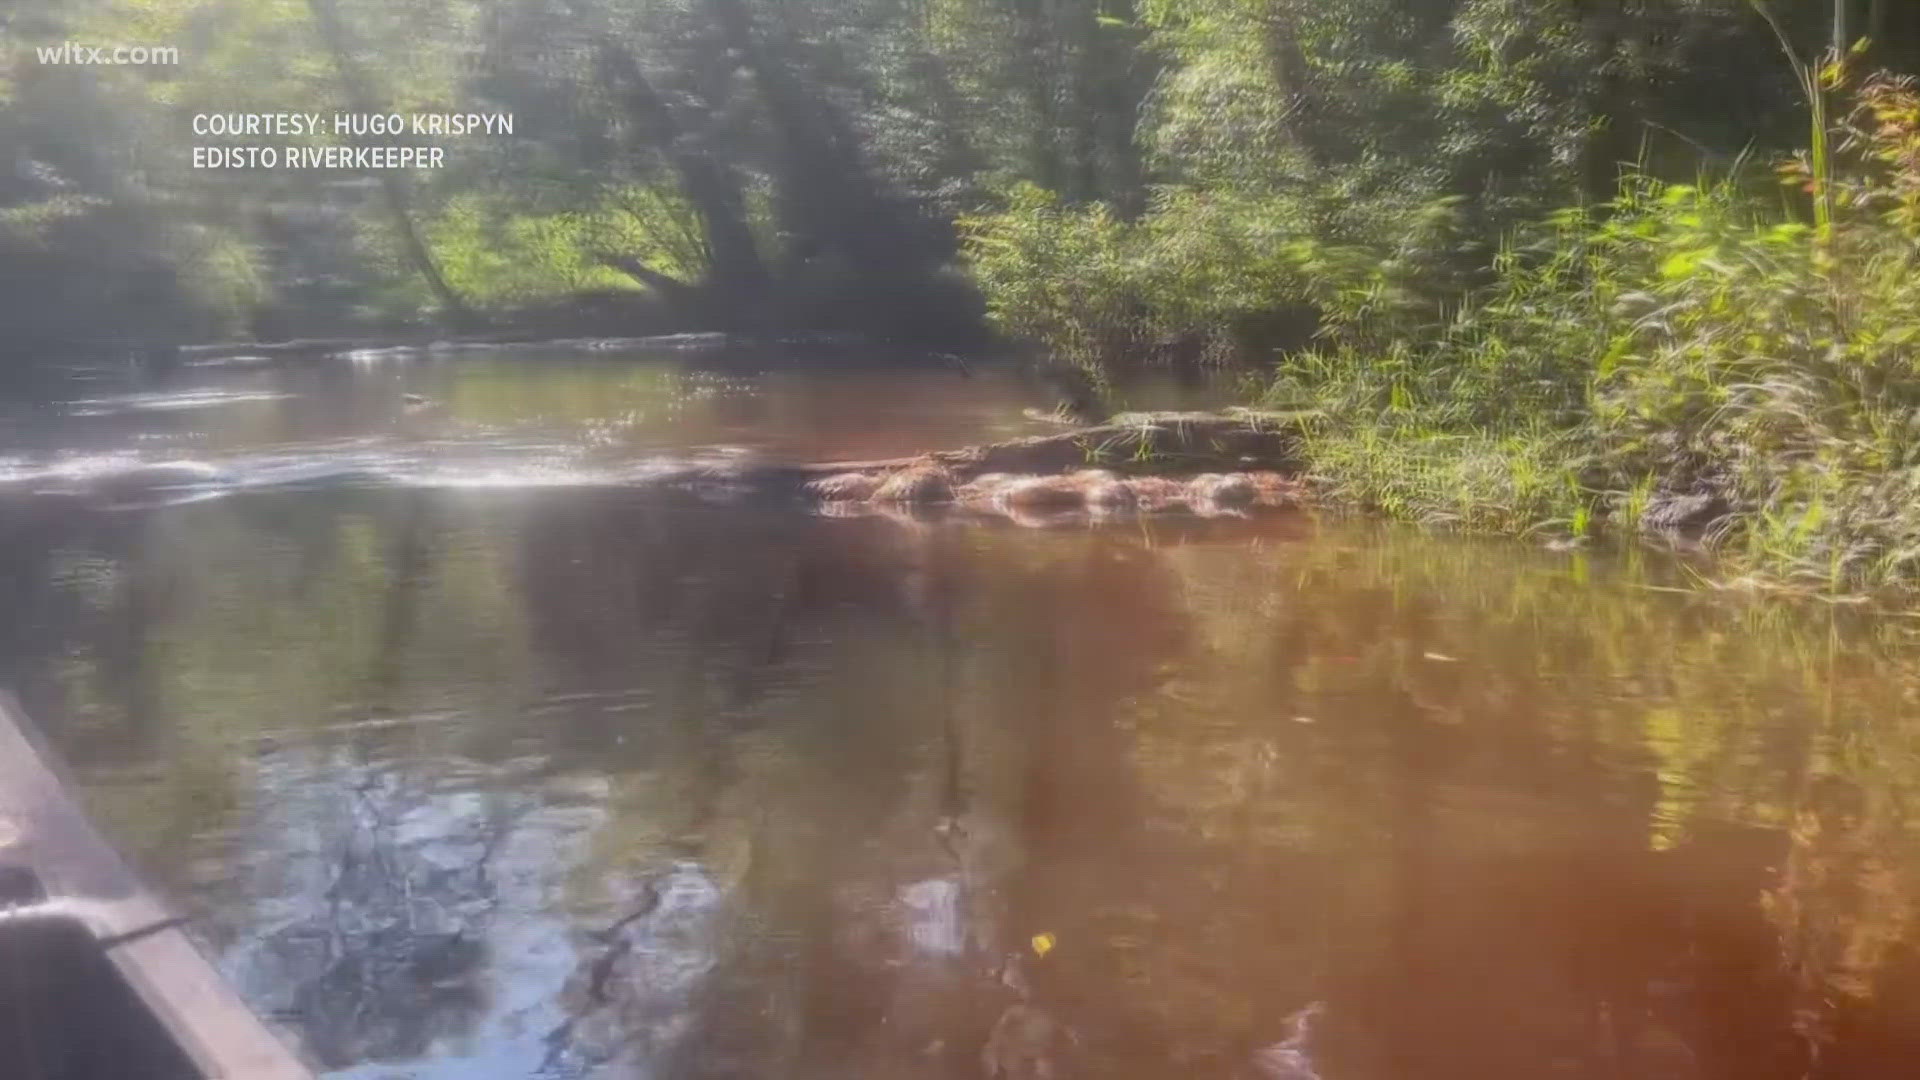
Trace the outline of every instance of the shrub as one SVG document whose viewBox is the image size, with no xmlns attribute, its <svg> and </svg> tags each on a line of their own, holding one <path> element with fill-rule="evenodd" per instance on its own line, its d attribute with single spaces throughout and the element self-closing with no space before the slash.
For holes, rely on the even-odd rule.
<svg viewBox="0 0 1920 1080">
<path fill-rule="evenodd" d="M 1097 367 L 1105 358 L 1133 348 L 1142 332 L 1134 316 L 1141 303 L 1140 284 L 1134 269 L 1138 241 L 1135 229 L 1119 221 L 1105 205 L 1067 208 L 1053 194 L 1030 184 L 1016 185 L 1001 212 L 963 218 L 960 224 L 973 277 L 986 299 L 989 319 L 1006 335 L 1043 343 L 1071 362 Z"/>
</svg>

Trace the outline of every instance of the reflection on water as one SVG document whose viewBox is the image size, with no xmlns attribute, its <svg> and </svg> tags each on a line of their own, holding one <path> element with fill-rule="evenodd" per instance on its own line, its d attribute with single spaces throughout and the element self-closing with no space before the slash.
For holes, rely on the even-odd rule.
<svg viewBox="0 0 1920 1080">
<path fill-rule="evenodd" d="M 247 996 L 340 1077 L 1192 1077 L 1353 1080 L 1448 1077 L 1831 1078 L 1903 1076 L 1920 1045 L 1920 849 L 1907 811 L 1920 796 L 1920 657 L 1887 630 L 1824 614 L 1757 612 L 1659 590 L 1671 572 L 1651 560 L 1558 554 L 1293 517 L 1160 520 L 1054 531 L 678 504 L 621 488 L 442 489 L 324 483 L 132 512 L 35 498 L 0 501 L 0 668 L 78 765 L 101 823 L 154 879 L 202 913 L 196 925 Z M 740 431 L 713 417 L 636 425 L 624 444 L 671 452 L 730 442 L 822 456 L 970 440 L 1010 412 L 973 384 L 922 373 L 861 401 L 874 417 L 863 446 L 829 443 L 861 410 L 845 380 L 739 376 Z M 359 372 L 319 401 L 372 401 L 361 380 L 392 376 L 468 423 L 575 433 L 635 406 L 618 390 L 661 373 L 610 365 L 579 393 L 503 363 L 493 368 Z M 347 413 L 150 429 L 239 451 L 372 435 Z"/>
<path fill-rule="evenodd" d="M 184 369 L 162 378 L 139 379 L 122 371 L 75 371 L 42 379 L 27 395 L 0 398 L 0 484 L 78 478 L 186 458 L 223 470 L 235 485 L 262 487 L 288 482 L 268 472 L 291 456 L 327 477 L 358 472 L 393 483 L 433 486 L 470 475 L 579 474 L 584 482 L 619 481 L 652 457 L 750 450 L 783 460 L 882 457 L 1032 432 L 1019 407 L 1035 403 L 1034 388 L 1010 369 L 870 365 L 830 372 L 802 372 L 778 354 L 752 366 L 736 358 L 725 368 L 679 358 L 578 351 L 558 355 L 400 358 Z M 1205 394 L 1142 386 L 1135 396 L 1143 407 L 1208 399 Z"/>
</svg>

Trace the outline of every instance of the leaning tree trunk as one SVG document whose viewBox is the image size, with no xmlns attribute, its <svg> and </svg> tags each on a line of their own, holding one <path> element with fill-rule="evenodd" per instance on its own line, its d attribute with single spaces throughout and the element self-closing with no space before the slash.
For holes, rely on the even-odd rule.
<svg viewBox="0 0 1920 1080">
<path fill-rule="evenodd" d="M 620 89 L 629 112 L 658 147 L 678 177 L 682 191 L 700 219 L 708 256 L 706 290 L 724 299 L 745 300 L 763 293 L 768 275 L 747 217 L 745 202 L 738 180 L 708 153 L 689 144 L 684 128 L 628 50 L 609 38 L 598 43 L 597 54 L 603 77 Z M 692 287 L 624 257 L 603 258 L 672 300 L 685 296 Z"/>
<path fill-rule="evenodd" d="M 803 239 L 802 250 L 837 253 L 863 281 L 892 290 L 924 274 L 924 249 L 901 208 L 886 198 L 862 158 L 857 139 L 833 104 L 806 82 L 801 64 L 784 44 L 777 25 L 765 40 L 744 0 L 705 0 L 706 9 L 725 42 L 754 79 L 780 149 L 776 180 L 782 191 L 783 215 L 790 233 Z"/>
<path fill-rule="evenodd" d="M 408 193 L 403 179 L 391 170 L 377 170 L 378 181 L 389 213 L 409 258 L 435 295 L 448 319 L 459 327 L 470 327 L 480 322 L 472 310 L 446 280 L 413 221 Z M 306 0 L 323 40 L 332 57 L 347 100 L 356 111 L 369 114 L 380 112 L 370 98 L 368 73 L 356 62 L 349 44 L 347 31 L 333 0 Z"/>
</svg>

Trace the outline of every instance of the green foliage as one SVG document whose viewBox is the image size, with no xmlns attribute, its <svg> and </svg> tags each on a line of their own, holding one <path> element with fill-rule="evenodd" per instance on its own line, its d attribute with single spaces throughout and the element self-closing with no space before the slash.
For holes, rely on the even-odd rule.
<svg viewBox="0 0 1920 1080">
<path fill-rule="evenodd" d="M 1480 531 L 1525 532 L 1546 529 L 1585 536 L 1593 512 L 1571 464 L 1579 444 L 1566 433 L 1545 428 L 1500 433 L 1399 424 L 1386 427 L 1337 428 L 1309 436 L 1313 472 L 1336 501 L 1422 523 Z"/>
<path fill-rule="evenodd" d="M 1087 364 L 1121 363 L 1156 342 L 1192 336 L 1231 343 L 1230 353 L 1259 360 L 1302 345 L 1302 329 L 1315 327 L 1328 345 L 1375 349 L 1409 326 L 1440 322 L 1483 282 L 1502 239 L 1555 206 L 1609 199 L 1625 157 L 1666 158 L 1665 144 L 1682 145 L 1695 168 L 1699 150 L 1732 134 L 1707 127 L 1737 116 L 1740 140 L 1776 128 L 1793 87 L 1778 71 L 1772 30 L 1739 0 L 1662 0 L 1633 6 L 1474 0 L 1441 5 L 1406 0 L 1364 0 L 1334 5 L 1292 0 L 1156 0 L 1139 6 L 1147 47 L 1169 61 L 1143 112 L 1138 137 L 1145 150 L 1153 195 L 1138 207 L 1115 203 L 1128 254 L 1101 266 L 1123 265 L 1122 285 L 1092 290 L 1102 303 L 1124 293 L 1126 325 L 1094 336 L 1081 328 L 1117 318 L 1108 307 L 1066 315 L 1056 294 L 1045 317 L 1023 313 L 1044 298 L 993 262 L 1006 250 L 972 252 L 999 326 Z M 1739 74 L 1737 94 L 1705 89 L 1736 56 L 1764 61 Z M 1059 236 L 1059 226 L 1001 221 L 996 233 Z M 1032 199 L 1006 199 L 1004 215 L 1038 212 Z"/>
<path fill-rule="evenodd" d="M 1177 188 L 1157 192 L 1150 212 L 1135 222 L 1121 221 L 1105 204 L 1069 207 L 1054 195 L 1027 184 L 1011 192 L 1002 211 L 961 220 L 970 268 L 989 302 L 989 316 L 1010 336 L 1043 342 L 1066 359 L 1098 369 L 1121 358 L 1140 355 L 1183 334 L 1219 349 L 1230 348 L 1235 334 L 1277 311 L 1284 314 L 1291 298 L 1304 303 L 1330 256 L 1289 225 L 1286 205 Z"/>
<path fill-rule="evenodd" d="M 30 346 L 60 338 L 98 341 L 144 333 L 183 337 L 215 337 L 235 332 L 265 293 L 256 252 L 229 234 L 193 221 L 153 213 L 150 209 L 81 196 L 60 196 L 0 209 L 0 265 L 10 269 L 8 290 L 0 302 L 14 339 Z"/>
<path fill-rule="evenodd" d="M 469 193 L 451 198 L 423 228 L 449 283 L 463 296 L 484 307 L 508 309 L 559 300 L 573 295 L 608 290 L 639 290 L 636 281 L 598 259 L 600 252 L 628 254 L 676 277 L 695 281 L 703 270 L 701 247 L 685 203 L 672 193 L 638 186 L 609 191 L 597 205 L 542 213 L 500 197 Z M 432 299 L 417 285 L 400 250 L 375 226 L 366 233 L 378 243 L 376 257 L 404 298 L 401 308 L 426 306 Z"/>
<path fill-rule="evenodd" d="M 139 222 L 126 247 L 141 276 L 172 275 L 194 325 L 303 324 L 508 310 L 638 284 L 685 321 L 725 326 L 747 314 L 884 331 L 972 323 L 977 305 L 950 277 L 956 253 L 971 266 L 999 328 L 1094 368 L 1146 358 L 1270 359 L 1308 344 L 1377 354 L 1480 303 L 1504 243 L 1555 206 L 1593 207 L 1611 198 L 1624 161 L 1667 181 L 1805 138 L 1802 98 L 1823 109 L 1840 68 L 1801 60 L 1832 44 L 1824 5 L 1681 0 L 600 0 L 15 0 L 0 47 L 0 211 L 78 197 Z M 409 176 L 194 172 L 186 167 L 187 117 L 201 112 L 362 109 L 511 111 L 521 122 L 514 138 L 449 141 L 446 169 Z M 29 49 L 68 40 L 169 42 L 191 62 L 162 68 L 39 66 Z M 1809 162 L 1822 215 L 1845 197 L 1817 146 Z M 97 323 L 91 312 L 67 311 L 68 331 Z M 1552 304 L 1543 280 L 1527 303 Z"/>
<path fill-rule="evenodd" d="M 1405 332 L 1375 351 L 1329 350 L 1289 358 L 1271 392 L 1279 401 L 1316 406 L 1328 418 L 1311 438 L 1318 468 L 1356 497 L 1406 514 L 1503 527 L 1612 517 L 1615 525 L 1632 528 L 1666 495 L 1712 493 L 1733 512 L 1714 538 L 1727 553 L 1761 571 L 1826 590 L 1920 582 L 1920 287 L 1920 229 L 1912 214 L 1920 114 L 1910 82 L 1879 77 L 1862 88 L 1853 122 L 1836 136 L 1833 226 L 1828 236 L 1733 179 L 1687 186 L 1636 178 L 1604 212 L 1565 211 L 1502 253 L 1499 278 L 1444 324 Z M 1782 170 L 1794 188 L 1813 186 L 1808 164 Z M 1395 458 L 1411 462 L 1418 482 L 1393 473 Z M 1485 466 L 1490 454 L 1510 462 L 1509 474 Z"/>
<path fill-rule="evenodd" d="M 1120 221 L 1102 204 L 1079 208 L 1063 207 L 1057 197 L 1028 183 L 1011 191 L 1006 212 L 961 220 L 974 278 L 988 298 L 990 317 L 1009 335 L 1049 343 L 1071 361 L 1091 363 L 1117 349 L 1131 347 L 1137 327 L 1131 315 L 1137 303 L 1134 268 L 1136 243 L 1135 230 Z"/>
</svg>

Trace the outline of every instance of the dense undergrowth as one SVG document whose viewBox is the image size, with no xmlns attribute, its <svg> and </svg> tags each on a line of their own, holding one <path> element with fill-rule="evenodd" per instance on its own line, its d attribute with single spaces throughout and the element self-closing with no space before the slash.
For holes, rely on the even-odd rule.
<svg viewBox="0 0 1920 1080">
<path fill-rule="evenodd" d="M 1306 460 L 1337 500 L 1408 518 L 1469 528 L 1572 536 L 1648 531 L 1695 536 L 1756 577 L 1831 593 L 1920 585 L 1920 98 L 1909 80 L 1879 75 L 1859 85 L 1807 154 L 1780 164 L 1744 159 L 1685 185 L 1630 171 L 1613 202 L 1558 211 L 1508 230 L 1482 281 L 1459 269 L 1452 203 L 1435 201 L 1423 216 L 1396 218 L 1396 235 L 1357 252 L 1291 233 L 1197 228 L 1170 204 L 1124 227 L 1096 210 L 1065 211 L 1031 195 L 1009 216 L 974 225 L 974 250 L 994 313 L 1009 330 L 1050 341 L 1064 354 L 1093 365 L 1115 355 L 1114 338 L 1162 338 L 1183 328 L 1228 329 L 1278 296 L 1318 311 L 1320 328 L 1308 346 L 1282 349 L 1264 402 L 1307 412 Z M 1807 75 L 1814 99 L 1840 98 L 1841 64 Z M 1188 259 L 1164 256 L 1173 245 L 1202 246 L 1216 270 L 1196 276 Z M 1034 274 L 1034 250 L 1046 250 L 1081 273 Z M 1177 266 L 1174 286 L 1157 272 Z"/>
<path fill-rule="evenodd" d="M 1688 186 L 1632 177 L 1617 202 L 1594 211 L 1567 211 L 1511 244 L 1495 262 L 1499 277 L 1441 325 L 1401 327 L 1384 341 L 1303 352 L 1284 360 L 1269 398 L 1317 408 L 1308 455 L 1331 486 L 1356 502 L 1412 517 L 1502 529 L 1552 529 L 1582 537 L 1599 529 L 1704 531 L 1704 539 L 1739 565 L 1779 580 L 1836 592 L 1920 584 L 1920 132 L 1920 98 L 1909 81 L 1881 77 L 1859 89 L 1856 110 L 1832 131 L 1833 161 L 1795 160 L 1780 167 L 1789 198 L 1741 173 Z M 1794 195 L 1829 204 L 1807 224 Z"/>
</svg>

